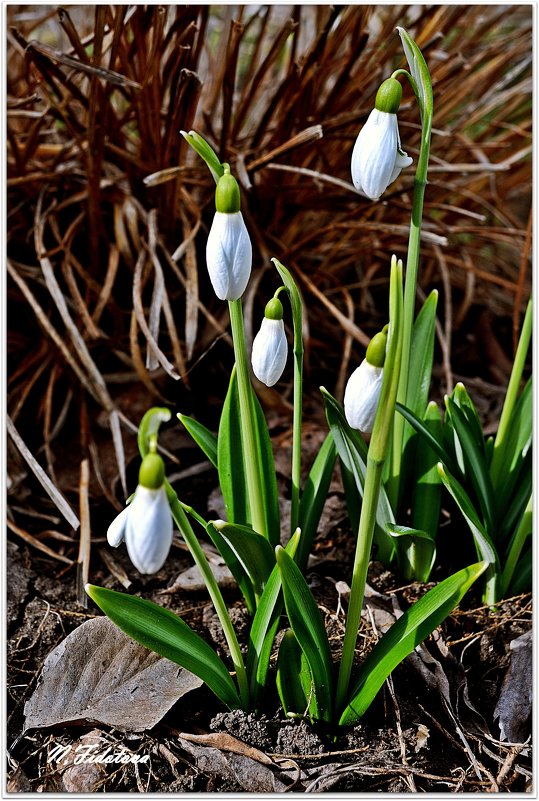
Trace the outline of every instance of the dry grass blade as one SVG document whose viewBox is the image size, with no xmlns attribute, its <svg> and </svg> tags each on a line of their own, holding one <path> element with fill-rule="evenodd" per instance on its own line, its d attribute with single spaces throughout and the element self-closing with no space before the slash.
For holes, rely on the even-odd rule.
<svg viewBox="0 0 539 801">
<path fill-rule="evenodd" d="M 80 524 L 78 519 L 66 500 L 33 456 L 15 427 L 9 415 L 7 418 L 7 429 L 8 433 L 24 459 L 59 511 L 67 521 L 74 529 L 78 528 Z"/>
<path fill-rule="evenodd" d="M 6 522 L 8 529 L 19 537 L 32 547 L 56 561 L 59 561 L 70 566 L 74 563 L 72 560 L 65 556 L 56 552 L 8 519 Z"/>
<path fill-rule="evenodd" d="M 80 531 L 79 548 L 77 562 L 77 595 L 79 603 L 86 608 L 88 607 L 88 597 L 84 589 L 89 580 L 90 559 L 91 551 L 91 529 L 89 499 L 88 495 L 90 478 L 89 461 L 85 459 L 81 462 L 80 471 L 79 500 L 80 510 Z"/>
<path fill-rule="evenodd" d="M 135 267 L 133 283 L 133 303 L 136 319 L 146 339 L 151 350 L 157 361 L 170 377 L 178 381 L 180 377 L 172 365 L 160 349 L 151 332 L 146 321 L 141 298 L 142 286 L 142 274 L 146 258 L 145 252 L 141 251 Z"/>
</svg>

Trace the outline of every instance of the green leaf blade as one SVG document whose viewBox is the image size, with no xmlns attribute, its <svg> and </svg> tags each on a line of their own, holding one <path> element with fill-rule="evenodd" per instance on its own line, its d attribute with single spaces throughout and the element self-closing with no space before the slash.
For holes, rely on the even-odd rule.
<svg viewBox="0 0 539 801">
<path fill-rule="evenodd" d="M 328 492 L 333 472 L 337 453 L 332 436 L 328 433 L 314 461 L 308 476 L 301 498 L 299 510 L 299 525 L 302 533 L 297 556 L 295 561 L 302 570 L 306 567 L 307 561 L 320 519 L 323 508 Z"/>
<path fill-rule="evenodd" d="M 218 464 L 217 445 L 217 436 L 196 419 L 180 413 L 176 416 L 184 426 L 192 438 L 204 453 L 215 468 Z"/>
<path fill-rule="evenodd" d="M 249 645 L 247 661 L 247 666 L 251 695 L 254 704 L 265 686 L 272 646 L 278 626 L 282 607 L 281 592 L 281 574 L 276 564 L 267 582 L 261 597 L 253 620 L 249 637 Z M 284 549 L 291 558 L 295 556 L 300 538 L 299 528 L 292 536 Z"/>
<path fill-rule="evenodd" d="M 361 667 L 349 702 L 343 713 L 339 722 L 341 726 L 351 725 L 366 712 L 384 682 L 397 665 L 442 622 L 458 604 L 471 585 L 487 569 L 486 562 L 480 562 L 455 573 L 428 592 L 408 610 L 403 614 L 375 646 Z"/>
<path fill-rule="evenodd" d="M 178 664 L 201 678 L 222 702 L 232 709 L 238 708 L 242 706 L 234 683 L 225 665 L 211 647 L 178 616 L 154 603 L 138 597 L 87 584 L 86 592 L 103 612 L 126 634 L 145 647 Z"/>
<path fill-rule="evenodd" d="M 330 723 L 332 714 L 332 663 L 328 640 L 320 611 L 304 578 L 299 569 L 283 548 L 276 548 L 277 562 L 281 575 L 285 605 L 289 621 L 293 632 L 308 661 L 312 676 L 317 707 L 320 720 Z"/>
<path fill-rule="evenodd" d="M 275 565 L 274 550 L 266 539 L 249 527 L 236 524 L 229 524 L 222 521 L 212 521 L 209 526 L 220 534 L 234 554 L 251 581 L 256 594 L 260 595 Z"/>
<path fill-rule="evenodd" d="M 217 441 L 217 464 L 220 484 L 226 511 L 228 522 L 248 525 L 252 523 L 247 489 L 246 466 L 244 460 L 238 385 L 235 366 L 232 371 L 228 390 L 222 410 Z"/>
</svg>

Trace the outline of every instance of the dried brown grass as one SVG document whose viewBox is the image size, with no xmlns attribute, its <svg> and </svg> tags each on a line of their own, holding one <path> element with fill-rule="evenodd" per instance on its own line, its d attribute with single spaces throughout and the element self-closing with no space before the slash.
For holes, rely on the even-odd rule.
<svg viewBox="0 0 539 801">
<path fill-rule="evenodd" d="M 379 204 L 357 197 L 349 181 L 349 161 L 354 138 L 370 110 L 378 84 L 404 62 L 394 26 L 405 25 L 422 48 L 434 78 L 435 114 L 420 277 L 422 291 L 443 287 L 440 335 L 446 380 L 451 381 L 453 343 L 485 307 L 498 318 L 512 319 L 515 331 L 530 288 L 531 212 L 531 6 L 106 6 L 8 7 L 8 104 L 9 412 L 26 442 L 54 477 L 59 453 L 76 476 L 85 457 L 109 500 L 115 496 L 103 465 L 106 434 L 100 433 L 98 413 L 101 409 L 113 433 L 116 463 L 125 486 L 125 462 L 120 425 L 133 429 L 144 409 L 154 401 L 192 406 L 208 391 L 199 371 L 189 396 L 190 372 L 203 356 L 204 376 L 225 376 L 211 356 L 226 353 L 227 310 L 213 297 L 204 268 L 204 241 L 212 213 L 212 181 L 204 166 L 189 152 L 178 130 L 198 129 L 231 164 L 243 187 L 243 208 L 255 247 L 255 271 L 245 301 L 249 331 L 261 312 L 255 289 L 265 298 L 276 286 L 268 259 L 275 254 L 295 272 L 307 304 L 307 341 L 312 371 L 325 370 L 339 392 L 359 347 L 385 319 L 389 255 L 405 256 L 414 172 L 404 173 Z M 400 125 L 404 148 L 417 159 L 420 130 L 410 90 L 405 86 Z"/>
</svg>

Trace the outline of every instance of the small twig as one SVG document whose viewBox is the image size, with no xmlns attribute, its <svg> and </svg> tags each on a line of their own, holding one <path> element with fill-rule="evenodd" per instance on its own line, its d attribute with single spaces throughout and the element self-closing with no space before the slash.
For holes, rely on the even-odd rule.
<svg viewBox="0 0 539 801">
<path fill-rule="evenodd" d="M 88 459 L 84 459 L 81 463 L 80 468 L 79 498 L 80 508 L 80 534 L 79 549 L 77 563 L 77 597 L 78 601 L 84 608 L 88 608 L 88 597 L 83 589 L 89 581 L 89 568 L 91 549 L 91 535 L 90 514 L 88 494 L 90 472 Z"/>
</svg>

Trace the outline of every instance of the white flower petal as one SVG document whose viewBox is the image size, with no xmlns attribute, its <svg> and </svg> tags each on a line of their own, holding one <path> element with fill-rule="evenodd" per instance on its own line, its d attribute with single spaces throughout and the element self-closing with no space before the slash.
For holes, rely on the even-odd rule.
<svg viewBox="0 0 539 801">
<path fill-rule="evenodd" d="M 252 365 L 255 376 L 268 387 L 273 386 L 280 378 L 285 368 L 288 351 L 288 347 L 283 320 L 274 320 L 264 317 L 260 330 L 253 341 L 252 354 Z"/>
<path fill-rule="evenodd" d="M 241 212 L 229 213 L 216 212 L 214 218 L 207 241 L 206 252 L 207 267 L 212 285 L 218 298 L 222 300 L 238 300 L 245 290 L 250 276 L 252 259 L 252 245 Z"/>
<path fill-rule="evenodd" d="M 173 529 L 171 514 L 164 486 L 158 489 L 151 489 L 138 485 L 134 498 L 128 509 L 128 516 L 125 537 L 128 553 L 132 562 L 139 572 L 143 574 L 152 574 L 157 572 L 163 565 L 168 555 L 172 541 Z"/>
<path fill-rule="evenodd" d="M 392 184 L 397 178 L 400 174 L 401 170 L 409 166 L 413 163 L 413 159 L 406 154 L 402 151 L 397 150 L 397 155 L 394 168 L 388 184 L 388 186 Z"/>
<path fill-rule="evenodd" d="M 122 511 L 110 524 L 107 531 L 107 538 L 108 544 L 112 547 L 117 548 L 124 539 L 129 510 L 130 506 L 126 506 Z"/>
<path fill-rule="evenodd" d="M 371 199 L 376 200 L 381 196 L 387 187 L 394 168 L 397 153 L 398 137 L 397 115 L 374 109 L 370 114 L 364 126 L 357 137 L 352 156 L 352 178 L 356 189 L 360 190 Z"/>
<path fill-rule="evenodd" d="M 345 391 L 344 402 L 345 415 L 348 423 L 354 429 L 371 434 L 380 397 L 383 379 L 383 367 L 376 367 L 372 365 L 365 359 L 349 378 Z"/>
<path fill-rule="evenodd" d="M 401 149 L 397 115 L 375 109 L 371 113 L 356 140 L 352 155 L 351 167 L 352 179 L 356 190 L 374 200 L 378 199 L 392 182 L 397 178 L 403 168 L 409 166 L 413 160 Z"/>
</svg>

